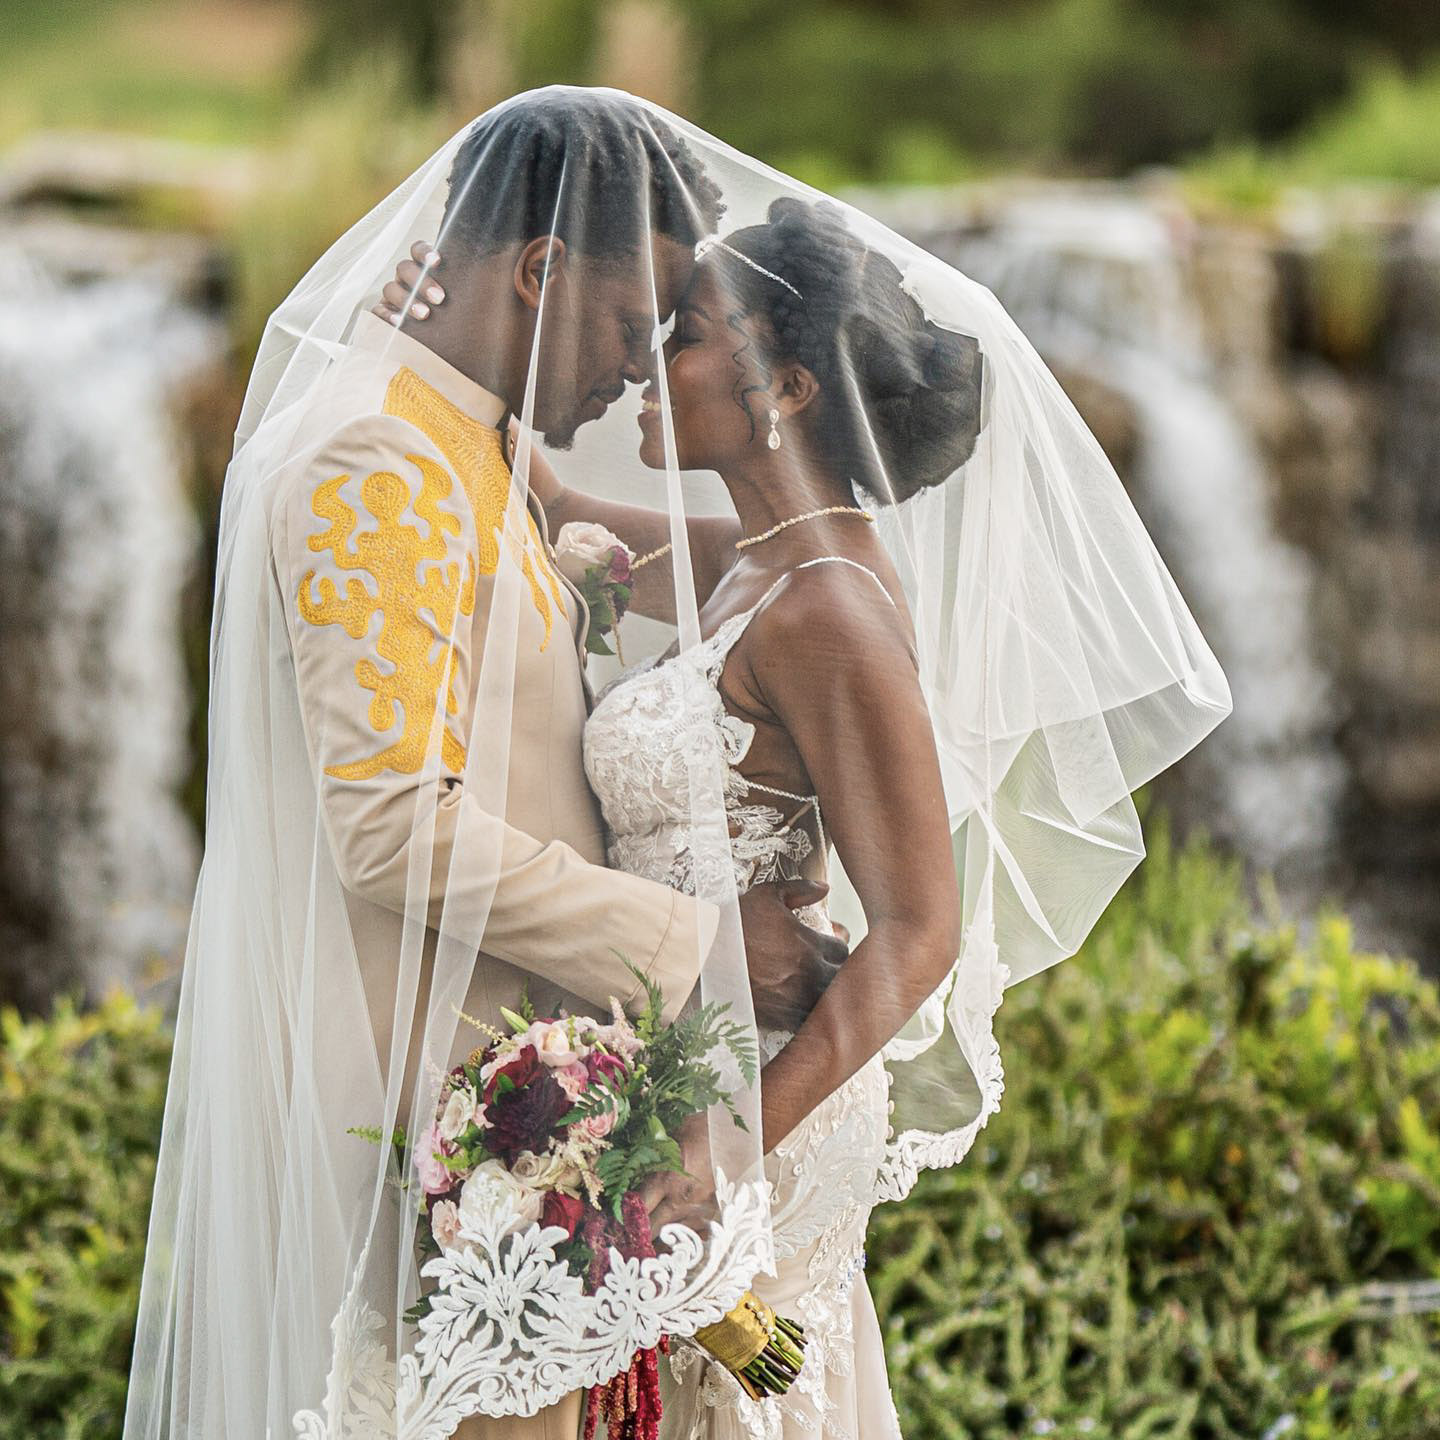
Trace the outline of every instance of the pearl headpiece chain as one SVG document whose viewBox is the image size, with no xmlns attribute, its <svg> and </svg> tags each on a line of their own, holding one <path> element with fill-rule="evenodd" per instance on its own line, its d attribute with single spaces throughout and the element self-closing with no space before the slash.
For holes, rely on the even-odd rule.
<svg viewBox="0 0 1440 1440">
<path fill-rule="evenodd" d="M 725 242 L 715 237 L 708 237 L 696 245 L 696 260 L 700 259 L 712 249 L 719 249 L 763 276 L 781 285 L 797 298 L 803 301 L 803 297 L 797 289 L 782 277 L 767 269 Z"/>
</svg>

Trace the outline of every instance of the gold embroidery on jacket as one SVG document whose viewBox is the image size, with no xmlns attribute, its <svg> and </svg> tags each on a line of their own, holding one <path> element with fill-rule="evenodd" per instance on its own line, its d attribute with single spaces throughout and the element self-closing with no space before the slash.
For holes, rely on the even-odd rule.
<svg viewBox="0 0 1440 1440">
<path fill-rule="evenodd" d="M 383 411 L 414 425 L 433 441 L 460 479 L 474 518 L 477 554 L 466 554 L 463 580 L 455 560 L 446 561 L 450 537 L 462 534 L 459 519 L 438 506 L 454 489 L 451 473 L 428 457 L 408 453 L 404 458 L 421 472 L 421 490 L 413 509 L 427 527 L 426 535 L 400 519 L 411 499 L 410 487 L 395 471 L 375 471 L 362 482 L 361 499 L 378 528 L 355 537 L 357 514 L 339 495 L 348 473 L 321 483 L 312 497 L 312 511 L 330 527 L 307 541 L 312 552 L 329 552 L 337 568 L 370 574 L 378 591 L 373 597 L 360 577 L 347 578 L 343 599 L 331 579 L 320 578 L 318 601 L 312 595 L 313 568 L 301 579 L 297 600 L 302 618 L 314 625 L 339 624 L 355 639 L 365 638 L 375 612 L 383 617 L 375 653 L 392 668 L 387 674 L 368 657 L 355 664 L 355 679 L 372 694 L 368 719 L 378 735 L 394 730 L 398 704 L 403 726 L 399 740 L 368 759 L 325 767 L 326 773 L 341 779 L 368 779 L 386 768 L 402 773 L 418 773 L 429 752 L 437 698 L 444 681 L 446 715 L 460 713 L 454 688 L 459 660 L 453 643 L 443 645 L 432 660 L 437 636 L 452 636 L 456 618 L 473 616 L 477 574 L 494 575 L 499 565 L 499 539 L 513 482 L 498 432 L 464 414 L 407 367 L 396 372 L 387 389 Z M 545 628 L 540 650 L 547 648 L 552 632 L 551 597 L 563 617 L 568 615 L 562 587 L 546 559 L 534 517 L 527 512 L 527 534 L 519 549 L 521 568 Z M 441 759 L 452 772 L 464 770 L 467 748 L 447 723 L 440 726 Z"/>
<path fill-rule="evenodd" d="M 317 516 L 330 521 L 330 529 L 307 540 L 312 552 L 329 551 L 338 569 L 363 571 L 374 579 L 379 594 L 372 596 L 360 577 L 347 577 L 343 598 L 330 578 L 320 577 L 318 601 L 312 597 L 313 568 L 301 579 L 298 600 L 301 617 L 313 625 L 340 624 L 352 638 L 364 638 L 376 611 L 383 617 L 375 653 L 392 668 L 386 674 L 368 657 L 357 662 L 354 673 L 360 685 L 373 693 L 368 713 L 372 727 L 381 734 L 394 729 L 397 704 L 404 722 L 401 735 L 393 744 L 368 759 L 326 767 L 326 773 L 341 779 L 367 779 L 388 768 L 404 774 L 419 772 L 429 751 L 436 698 L 444 681 L 446 714 L 459 712 L 454 686 L 458 657 L 452 644 L 443 646 L 432 660 L 436 628 L 449 629 L 452 616 L 473 614 L 476 578 L 467 555 L 463 580 L 455 560 L 438 565 L 447 555 L 447 534 L 459 534 L 460 522 L 438 505 L 454 488 L 448 472 L 426 456 L 405 456 L 421 472 L 421 490 L 413 509 L 429 528 L 426 534 L 399 519 L 412 498 L 408 484 L 394 471 L 373 471 L 362 484 L 362 500 L 378 527 L 353 538 L 357 516 L 338 494 L 350 477 L 342 474 L 317 486 L 311 505 Z M 441 725 L 441 756 L 447 767 L 458 772 L 465 765 L 465 747 L 446 724 Z M 434 617 L 435 627 L 421 616 L 427 610 Z"/>
<path fill-rule="evenodd" d="M 416 426 L 434 442 L 461 481 L 471 505 L 479 548 L 478 569 L 481 575 L 494 575 L 499 565 L 499 537 L 511 491 L 512 474 L 505 460 L 500 432 L 466 414 L 407 367 L 403 367 L 390 379 L 383 410 Z M 532 598 L 546 630 L 539 649 L 547 648 L 552 632 L 551 597 L 563 617 L 568 615 L 561 586 L 547 560 L 534 517 L 526 511 L 526 535 L 519 549 L 522 574 L 530 586 Z"/>
</svg>

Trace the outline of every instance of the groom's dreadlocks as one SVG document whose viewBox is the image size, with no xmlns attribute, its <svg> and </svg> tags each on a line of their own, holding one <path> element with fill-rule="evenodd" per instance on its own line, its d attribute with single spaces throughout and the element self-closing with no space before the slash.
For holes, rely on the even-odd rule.
<svg viewBox="0 0 1440 1440">
<path fill-rule="evenodd" d="M 689 247 L 714 230 L 724 209 L 720 191 L 686 143 L 660 117 L 624 94 L 555 86 L 524 93 L 478 120 L 461 144 L 454 160 L 440 240 L 447 254 L 485 255 L 553 233 L 581 254 L 600 258 L 632 253 L 657 233 Z"/>
</svg>

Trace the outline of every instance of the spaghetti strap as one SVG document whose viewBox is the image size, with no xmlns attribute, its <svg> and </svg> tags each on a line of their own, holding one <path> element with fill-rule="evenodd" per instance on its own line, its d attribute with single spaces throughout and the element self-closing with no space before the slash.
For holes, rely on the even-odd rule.
<svg viewBox="0 0 1440 1440">
<path fill-rule="evenodd" d="M 898 611 L 898 606 L 876 573 L 859 562 L 844 556 L 833 555 L 816 557 L 797 565 L 778 576 L 754 604 L 723 622 L 709 640 L 701 642 L 702 647 L 708 647 L 709 663 L 717 676 L 727 654 L 752 620 L 786 581 L 798 571 L 823 563 L 841 563 L 861 571 L 872 579 L 886 600 Z"/>
<path fill-rule="evenodd" d="M 865 565 L 846 556 L 832 555 L 817 557 L 796 566 L 796 570 L 805 569 L 811 566 L 826 563 L 841 563 L 861 571 L 873 580 L 885 598 L 894 608 L 898 608 L 888 590 L 875 572 Z"/>
<path fill-rule="evenodd" d="M 894 600 L 876 573 L 868 567 L 846 556 L 826 555 L 802 562 L 777 577 L 758 601 L 745 614 L 747 620 L 760 610 L 785 581 L 799 571 L 824 563 L 837 563 L 847 565 L 867 575 L 873 580 L 883 596 L 893 607 L 898 609 Z"/>
<path fill-rule="evenodd" d="M 818 564 L 835 563 L 847 565 L 869 576 L 875 583 L 883 595 L 893 606 L 895 602 L 875 571 L 848 556 L 826 555 L 813 558 L 796 566 L 794 570 L 802 570 Z"/>
</svg>

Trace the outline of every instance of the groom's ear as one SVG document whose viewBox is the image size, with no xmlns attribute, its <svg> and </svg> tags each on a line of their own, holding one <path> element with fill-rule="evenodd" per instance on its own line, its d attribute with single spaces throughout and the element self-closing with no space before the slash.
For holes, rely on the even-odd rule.
<svg viewBox="0 0 1440 1440">
<path fill-rule="evenodd" d="M 560 237 L 536 237 L 522 248 L 515 263 L 513 281 L 517 295 L 528 308 L 538 311 L 545 286 L 564 273 L 568 254 L 566 244 Z"/>
</svg>

